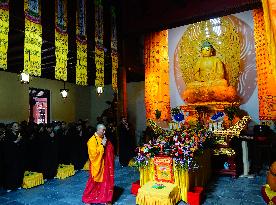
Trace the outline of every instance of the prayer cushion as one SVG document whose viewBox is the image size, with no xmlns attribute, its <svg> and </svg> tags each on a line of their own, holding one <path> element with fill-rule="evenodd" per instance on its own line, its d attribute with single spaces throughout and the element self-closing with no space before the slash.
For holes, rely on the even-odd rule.
<svg viewBox="0 0 276 205">
<path fill-rule="evenodd" d="M 26 171 L 24 174 L 23 182 L 22 187 L 27 189 L 30 188 L 43 184 L 44 184 L 43 175 L 42 173 L 33 172 L 29 171 Z"/>
<path fill-rule="evenodd" d="M 64 179 L 68 177 L 73 176 L 75 173 L 74 166 L 70 164 L 71 165 L 68 165 L 60 164 L 58 168 L 56 178 L 60 179 Z"/>
</svg>

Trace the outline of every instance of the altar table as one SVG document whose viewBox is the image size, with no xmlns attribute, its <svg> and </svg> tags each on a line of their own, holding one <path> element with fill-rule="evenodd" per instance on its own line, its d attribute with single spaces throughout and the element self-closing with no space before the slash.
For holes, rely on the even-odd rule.
<svg viewBox="0 0 276 205">
<path fill-rule="evenodd" d="M 189 190 L 195 186 L 200 186 L 204 187 L 207 183 L 211 175 L 211 154 L 210 150 L 205 150 L 202 155 L 198 158 L 199 169 L 193 171 L 177 168 L 174 163 L 173 165 L 174 177 L 174 182 L 178 187 L 178 188 L 180 195 L 181 200 L 187 202 L 187 195 Z M 140 185 L 141 187 L 150 181 L 154 181 L 154 164 L 152 159 L 147 166 L 140 169 Z"/>
</svg>

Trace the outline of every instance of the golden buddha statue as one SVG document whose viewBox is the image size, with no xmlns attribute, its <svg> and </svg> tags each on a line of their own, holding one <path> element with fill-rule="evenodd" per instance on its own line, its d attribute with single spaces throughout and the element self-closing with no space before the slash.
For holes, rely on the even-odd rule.
<svg viewBox="0 0 276 205">
<path fill-rule="evenodd" d="M 200 57 L 195 66 L 193 75 L 193 81 L 186 84 L 186 89 L 183 94 L 184 101 L 191 103 L 200 102 L 222 101 L 233 102 L 236 98 L 236 91 L 232 86 L 228 86 L 228 83 L 225 76 L 224 66 L 222 61 L 214 55 L 215 51 L 211 43 L 207 41 L 204 41 L 201 47 L 202 58 Z"/>
</svg>

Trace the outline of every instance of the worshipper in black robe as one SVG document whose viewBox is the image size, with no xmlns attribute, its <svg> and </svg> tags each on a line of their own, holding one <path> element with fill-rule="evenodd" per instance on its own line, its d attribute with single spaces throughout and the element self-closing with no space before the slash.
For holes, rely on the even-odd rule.
<svg viewBox="0 0 276 205">
<path fill-rule="evenodd" d="M 4 174 L 4 187 L 8 192 L 15 189 L 20 188 L 22 184 L 24 175 L 24 162 L 23 157 L 24 151 L 24 141 L 22 136 L 20 132 L 19 131 L 19 127 L 18 123 L 15 122 L 11 124 L 11 130 L 7 131 L 6 136 L 6 138 L 4 146 L 4 165 L 5 169 Z"/>
<path fill-rule="evenodd" d="M 128 164 L 131 158 L 132 148 L 131 143 L 131 139 L 129 126 L 126 118 L 122 116 L 120 126 L 119 144 L 119 161 L 122 167 L 123 166 L 128 166 Z"/>
<path fill-rule="evenodd" d="M 55 177 L 57 172 L 58 164 L 58 146 L 56 137 L 53 131 L 52 125 L 51 124 L 47 124 L 45 130 L 41 133 L 40 142 L 40 151 L 41 149 L 40 158 L 40 169 L 43 174 L 44 179 L 51 179 Z"/>
<path fill-rule="evenodd" d="M 87 147 L 86 142 L 87 144 L 87 137 L 85 136 L 85 132 L 82 124 L 77 124 L 76 131 L 75 135 L 73 136 L 72 143 L 72 162 L 76 171 L 82 169 L 85 163 L 88 159 L 88 157 L 86 153 L 84 153 L 84 151 L 87 152 Z"/>
<path fill-rule="evenodd" d="M 5 129 L 5 125 L 1 123 L 0 126 L 0 187 L 4 186 L 3 185 L 4 175 L 4 150 L 3 152 L 4 148 L 4 143 L 6 130 Z"/>
<path fill-rule="evenodd" d="M 39 170 L 38 164 L 39 160 L 39 150 L 40 152 L 39 145 L 39 128 L 37 124 L 32 122 L 28 125 L 27 133 L 26 152 L 26 158 L 25 156 L 26 162 L 26 168 L 29 172 L 30 171 L 38 172 Z"/>
<path fill-rule="evenodd" d="M 82 169 L 84 165 L 88 159 L 89 158 L 88 155 L 87 148 L 88 150 L 87 143 L 90 138 L 94 133 L 93 131 L 91 134 L 91 130 L 89 128 L 88 120 L 85 120 L 82 125 L 82 133 L 80 149 L 81 161 L 81 163 Z"/>
<path fill-rule="evenodd" d="M 65 122 L 61 122 L 61 126 L 60 127 L 57 131 L 58 150 L 58 163 L 61 164 L 70 164 L 69 155 L 70 150 L 68 149 L 69 147 L 69 141 L 67 137 L 68 129 L 68 128 Z"/>
</svg>

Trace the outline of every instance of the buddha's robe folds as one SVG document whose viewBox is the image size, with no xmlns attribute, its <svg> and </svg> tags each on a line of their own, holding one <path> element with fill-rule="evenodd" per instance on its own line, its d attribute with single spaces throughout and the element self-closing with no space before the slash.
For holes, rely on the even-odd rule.
<svg viewBox="0 0 276 205">
<path fill-rule="evenodd" d="M 108 140 L 105 147 L 101 144 L 103 139 L 95 133 L 89 140 L 87 144 L 90 163 L 90 167 L 89 178 L 87 182 L 86 187 L 84 191 L 82 199 L 84 203 L 107 203 L 112 202 L 113 193 L 114 187 L 114 152 L 112 144 Z"/>
<path fill-rule="evenodd" d="M 194 78 L 195 76 L 195 81 L 188 84 L 187 87 L 188 89 L 193 88 L 207 87 L 214 86 L 223 86 L 227 87 L 229 85 L 228 84 L 224 77 L 224 71 L 223 64 L 220 60 L 220 59 L 214 56 L 209 56 L 211 57 L 206 57 L 200 58 L 198 62 L 196 64 Z"/>
</svg>

